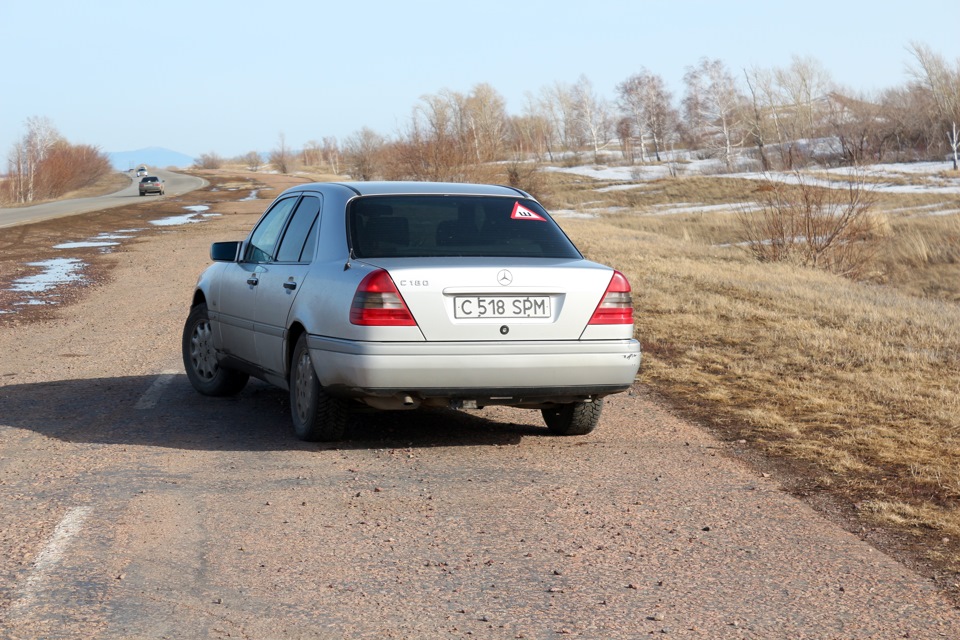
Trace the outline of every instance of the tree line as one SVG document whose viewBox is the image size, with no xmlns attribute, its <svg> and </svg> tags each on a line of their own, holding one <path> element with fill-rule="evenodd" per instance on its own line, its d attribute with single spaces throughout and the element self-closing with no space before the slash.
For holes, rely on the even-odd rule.
<svg viewBox="0 0 960 640">
<path fill-rule="evenodd" d="M 0 202 L 22 204 L 57 199 L 68 193 L 92 185 L 112 171 L 109 158 L 97 148 L 89 145 L 70 144 L 57 130 L 47 117 L 31 117 L 26 122 L 26 133 L 12 147 L 8 155 L 7 174 L 0 181 Z"/>
<path fill-rule="evenodd" d="M 268 155 L 269 165 L 285 174 L 303 165 L 358 179 L 468 181 L 488 179 L 491 165 L 497 161 L 515 186 L 529 187 L 540 162 L 600 162 L 608 153 L 629 164 L 671 161 L 691 156 L 716 158 L 725 169 L 792 170 L 812 163 L 857 165 L 874 162 L 942 159 L 951 153 L 956 169 L 960 115 L 960 59 L 952 65 L 923 43 L 912 43 L 908 48 L 912 60 L 906 82 L 871 97 L 839 87 L 816 59 L 796 57 L 785 67 L 743 69 L 735 73 L 722 60 L 703 58 L 683 76 L 683 94 L 676 99 L 661 76 L 643 67 L 617 85 L 613 98 L 600 97 L 585 74 L 572 84 L 556 82 L 528 96 L 520 114 L 508 115 L 504 98 L 489 83 L 476 84 L 467 94 L 448 90 L 422 96 L 399 131 L 389 137 L 365 126 L 339 143 L 334 136 L 308 141 L 295 152 L 282 135 Z M 21 203 L 55 197 L 94 181 L 110 169 L 108 159 L 95 148 L 68 144 L 45 117 L 27 120 L 27 132 L 8 154 L 8 176 L 0 184 L 0 199 Z M 261 153 L 253 151 L 234 159 L 257 171 L 265 162 Z M 213 151 L 195 159 L 199 167 L 216 168 L 225 161 Z"/>
<path fill-rule="evenodd" d="M 346 138 L 340 146 L 333 138 L 307 142 L 299 156 L 288 151 L 285 144 L 270 155 L 286 166 L 294 162 L 348 173 L 357 179 L 473 180 L 486 162 L 578 162 L 587 158 L 596 162 L 613 150 L 628 164 L 658 162 L 677 158 L 680 151 L 718 159 L 726 169 L 792 170 L 812 163 L 858 165 L 869 162 L 933 160 L 957 153 L 956 123 L 960 123 L 960 60 L 952 65 L 924 44 L 912 43 L 908 49 L 912 58 L 907 81 L 871 97 L 839 87 L 816 59 L 795 57 L 787 67 L 745 69 L 735 74 L 722 60 L 704 58 L 688 69 L 683 79 L 684 94 L 676 99 L 661 76 L 645 68 L 620 82 L 612 99 L 599 96 L 585 75 L 572 84 L 557 82 L 529 95 L 520 115 L 507 114 L 503 97 L 489 84 L 477 84 L 468 94 L 446 90 L 423 96 L 413 108 L 402 130 L 389 137 L 366 127 Z"/>
</svg>

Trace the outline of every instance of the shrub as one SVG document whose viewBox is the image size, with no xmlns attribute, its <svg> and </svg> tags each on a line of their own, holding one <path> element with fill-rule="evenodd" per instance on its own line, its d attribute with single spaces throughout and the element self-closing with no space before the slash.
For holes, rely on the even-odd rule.
<svg viewBox="0 0 960 640">
<path fill-rule="evenodd" d="M 885 229 L 873 212 L 875 200 L 859 171 L 841 188 L 811 185 L 811 179 L 800 172 L 794 171 L 790 183 L 769 178 L 755 193 L 755 207 L 740 209 L 739 218 L 745 243 L 753 255 L 762 262 L 788 262 L 824 270 L 853 278 L 860 277 L 875 254 Z"/>
</svg>

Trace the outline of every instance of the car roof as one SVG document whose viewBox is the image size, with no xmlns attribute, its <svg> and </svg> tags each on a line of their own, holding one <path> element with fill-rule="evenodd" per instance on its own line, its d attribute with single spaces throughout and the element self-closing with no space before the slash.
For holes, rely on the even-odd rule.
<svg viewBox="0 0 960 640">
<path fill-rule="evenodd" d="M 283 193 L 289 193 L 301 191 L 311 191 L 348 190 L 354 195 L 364 196 L 369 195 L 489 195 L 530 197 L 526 192 L 507 186 L 484 184 L 404 181 L 371 181 L 364 182 L 307 183 L 289 188 Z"/>
</svg>

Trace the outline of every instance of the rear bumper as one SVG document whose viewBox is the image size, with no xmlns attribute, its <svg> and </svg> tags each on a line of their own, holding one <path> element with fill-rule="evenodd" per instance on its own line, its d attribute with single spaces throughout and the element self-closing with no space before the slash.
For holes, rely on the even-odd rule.
<svg viewBox="0 0 960 640">
<path fill-rule="evenodd" d="M 641 361 L 640 344 L 635 340 L 478 342 L 413 343 L 359 342 L 309 336 L 308 345 L 321 384 L 333 392 L 356 396 L 392 396 L 401 394 L 419 398 L 469 398 L 524 397 L 540 401 L 588 396 L 598 397 L 625 390 L 633 383 Z"/>
</svg>

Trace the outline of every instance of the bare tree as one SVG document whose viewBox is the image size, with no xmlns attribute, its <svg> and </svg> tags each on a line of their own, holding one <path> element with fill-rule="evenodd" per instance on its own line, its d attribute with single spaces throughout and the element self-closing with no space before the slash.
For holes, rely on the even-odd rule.
<svg viewBox="0 0 960 640">
<path fill-rule="evenodd" d="M 956 124 L 960 121 L 960 59 L 952 69 L 942 56 L 933 52 L 928 46 L 916 42 L 911 44 L 910 49 L 918 66 L 909 68 L 911 73 L 917 81 L 929 94 L 934 111 L 929 115 L 930 127 L 946 135 L 953 153 L 954 170 L 957 168 L 957 137 L 955 131 Z M 940 146 L 942 139 L 939 134 L 933 137 L 935 149 Z"/>
<path fill-rule="evenodd" d="M 302 165 L 312 167 L 318 167 L 321 165 L 322 159 L 321 145 L 315 140 L 309 140 L 304 146 L 301 152 L 301 161 Z"/>
<path fill-rule="evenodd" d="M 8 157 L 8 168 L 12 186 L 12 199 L 17 203 L 33 202 L 38 196 L 38 184 L 41 167 L 51 150 L 56 145 L 65 142 L 48 117 L 35 117 L 27 118 L 25 123 L 27 130 L 22 139 L 15 144 Z"/>
<path fill-rule="evenodd" d="M 221 168 L 223 164 L 223 160 L 219 155 L 214 152 L 209 152 L 200 155 L 196 161 L 198 166 L 202 169 L 216 170 Z"/>
<path fill-rule="evenodd" d="M 330 168 L 332 173 L 337 176 L 340 172 L 340 149 L 336 137 L 329 136 L 323 138 L 321 151 L 324 160 Z"/>
<path fill-rule="evenodd" d="M 954 171 L 958 171 L 958 146 L 960 146 L 958 139 L 958 134 L 957 123 L 953 121 L 951 130 L 948 134 L 948 138 L 952 152 L 953 157 L 952 162 L 952 167 Z"/>
<path fill-rule="evenodd" d="M 622 117 L 616 122 L 615 129 L 620 146 L 622 156 L 630 165 L 634 164 L 635 160 L 633 148 L 633 142 L 635 135 L 633 127 L 633 119 L 629 117 Z"/>
<path fill-rule="evenodd" d="M 263 162 L 260 152 L 254 151 L 250 151 L 243 156 L 240 160 L 246 165 L 248 169 L 254 172 L 258 172 Z"/>
<path fill-rule="evenodd" d="M 487 162 L 499 159 L 506 135 L 507 121 L 504 98 L 491 86 L 483 83 L 475 86 L 463 102 L 463 112 L 464 124 L 471 141 L 478 162 Z"/>
<path fill-rule="evenodd" d="M 757 149 L 761 165 L 761 169 L 765 172 L 770 170 L 770 163 L 766 151 L 768 132 L 772 123 L 776 133 L 780 133 L 779 121 L 775 107 L 764 101 L 764 97 L 769 96 L 768 74 L 755 70 L 751 72 L 744 72 L 750 95 L 751 110 L 746 120 L 747 135 L 751 138 Z M 780 141 L 782 150 L 782 137 Z"/>
<path fill-rule="evenodd" d="M 556 144 L 560 151 L 577 153 L 586 141 L 586 136 L 581 123 L 576 114 L 576 98 L 573 88 L 568 85 L 557 82 L 553 86 L 542 88 L 538 105 L 539 111 L 546 117 L 550 124 L 549 129 L 552 133 L 551 147 Z"/>
<path fill-rule="evenodd" d="M 882 162 L 886 153 L 895 147 L 898 134 L 895 123 L 889 120 L 880 101 L 874 97 L 861 95 L 845 95 L 839 92 L 833 92 L 828 99 L 828 119 L 834 135 L 839 143 L 842 160 L 845 164 L 856 166 L 872 162 Z"/>
<path fill-rule="evenodd" d="M 548 114 L 543 111 L 541 103 L 528 93 L 524 113 L 520 116 L 516 116 L 510 119 L 510 129 L 513 152 L 523 159 L 528 154 L 532 154 L 537 161 L 546 158 L 553 159 L 552 152 L 552 147 L 556 137 L 553 128 L 552 121 Z"/>
<path fill-rule="evenodd" d="M 603 99 L 597 96 L 589 80 L 585 75 L 581 75 L 573 89 L 574 105 L 574 116 L 581 130 L 587 133 L 593 152 L 594 161 L 599 162 L 599 151 L 608 144 L 613 126 L 613 119 L 608 103 Z"/>
<path fill-rule="evenodd" d="M 344 146 L 344 155 L 350 171 L 355 179 L 366 181 L 373 180 L 380 176 L 380 157 L 386 144 L 384 137 L 370 129 L 366 127 L 346 139 Z"/>
<path fill-rule="evenodd" d="M 646 144 L 648 140 L 652 143 L 654 156 L 657 162 L 661 161 L 660 153 L 666 140 L 668 132 L 676 120 L 676 112 L 671 105 L 673 98 L 662 77 L 642 68 L 640 73 L 633 75 L 618 86 L 618 104 L 623 111 L 631 116 L 638 136 L 641 162 L 646 162 Z"/>
<path fill-rule="evenodd" d="M 781 95 L 780 106 L 787 110 L 790 117 L 788 121 L 792 126 L 789 134 L 794 140 L 816 136 L 823 125 L 823 99 L 836 89 L 829 74 L 815 58 L 794 56 L 790 66 L 785 69 L 775 69 L 774 73 Z"/>
<path fill-rule="evenodd" d="M 911 74 L 929 90 L 937 110 L 937 116 L 948 123 L 960 119 L 960 59 L 956 68 L 951 68 L 942 56 L 933 52 L 928 46 L 918 43 L 912 43 L 910 48 L 919 66 L 910 68 Z"/>
<path fill-rule="evenodd" d="M 22 140 L 15 143 L 8 156 L 8 180 L 5 185 L 6 198 L 13 202 L 21 203 L 25 201 L 27 168 L 28 166 L 27 153 L 25 144 Z"/>
<path fill-rule="evenodd" d="M 284 134 L 280 132 L 277 145 L 270 154 L 270 163 L 274 166 L 276 170 L 283 174 L 289 174 L 291 158 L 291 153 L 286 143 Z"/>
<path fill-rule="evenodd" d="M 684 77 L 687 92 L 683 102 L 688 125 L 713 152 L 719 156 L 728 170 L 733 168 L 738 149 L 743 146 L 744 136 L 742 117 L 745 101 L 732 76 L 720 60 L 709 60 L 704 57 L 696 68 L 689 68 Z"/>
</svg>

